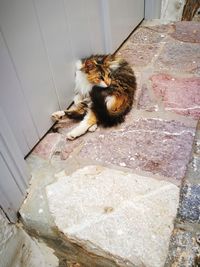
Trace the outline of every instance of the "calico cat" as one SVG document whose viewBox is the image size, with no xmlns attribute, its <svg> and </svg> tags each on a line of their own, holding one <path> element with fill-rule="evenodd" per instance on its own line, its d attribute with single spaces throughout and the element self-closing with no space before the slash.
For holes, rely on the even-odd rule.
<svg viewBox="0 0 200 267">
<path fill-rule="evenodd" d="M 88 58 L 85 58 L 77 62 L 76 67 L 75 90 L 74 105 L 70 108 L 64 111 L 57 111 L 52 114 L 52 119 L 55 121 L 59 121 L 65 115 L 70 118 L 81 120 L 80 124 L 67 134 L 67 138 L 72 140 L 82 135 L 88 131 L 95 131 L 98 123 L 106 127 L 116 125 L 124 121 L 126 114 L 130 111 L 133 104 L 135 89 L 136 91 L 136 79 L 133 71 L 129 65 L 125 60 L 114 55 L 94 55 Z"/>
</svg>

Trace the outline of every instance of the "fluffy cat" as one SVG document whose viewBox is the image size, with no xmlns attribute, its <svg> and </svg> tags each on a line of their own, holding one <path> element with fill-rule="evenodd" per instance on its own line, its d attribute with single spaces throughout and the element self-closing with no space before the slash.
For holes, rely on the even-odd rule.
<svg viewBox="0 0 200 267">
<path fill-rule="evenodd" d="M 126 115 L 131 109 L 133 103 L 135 90 L 136 90 L 136 81 L 134 73 L 128 63 L 124 59 L 116 57 L 115 55 L 95 55 L 88 58 L 85 58 L 77 62 L 76 67 L 75 90 L 74 105 L 70 108 L 64 111 L 57 111 L 52 114 L 52 119 L 55 121 L 59 121 L 65 115 L 70 118 L 82 120 L 81 121 L 78 126 L 73 129 L 67 134 L 67 138 L 71 140 L 82 135 L 88 131 L 95 131 L 98 123 L 106 127 L 116 125 L 124 121 Z"/>
</svg>

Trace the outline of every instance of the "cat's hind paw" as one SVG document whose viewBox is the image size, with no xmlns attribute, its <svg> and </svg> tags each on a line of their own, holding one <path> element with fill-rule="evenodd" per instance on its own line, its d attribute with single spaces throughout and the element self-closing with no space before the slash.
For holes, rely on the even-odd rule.
<svg viewBox="0 0 200 267">
<path fill-rule="evenodd" d="M 73 132 L 69 132 L 68 134 L 67 132 L 67 139 L 69 140 L 73 140 L 77 137 Z"/>
<path fill-rule="evenodd" d="M 98 126 L 96 125 L 98 124 L 95 124 L 91 126 L 88 130 L 90 132 L 95 132 Z"/>
<path fill-rule="evenodd" d="M 51 119 L 55 122 L 57 122 L 62 119 L 62 118 L 65 114 L 65 112 L 63 111 L 57 111 L 53 113 L 52 112 Z"/>
</svg>

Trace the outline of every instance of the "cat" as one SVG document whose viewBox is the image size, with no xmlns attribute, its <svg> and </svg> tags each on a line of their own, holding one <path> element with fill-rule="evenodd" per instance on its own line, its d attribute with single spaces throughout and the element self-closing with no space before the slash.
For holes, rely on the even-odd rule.
<svg viewBox="0 0 200 267">
<path fill-rule="evenodd" d="M 69 132 L 67 135 L 67 139 L 72 140 L 84 134 L 88 131 L 95 131 L 98 124 L 108 127 L 116 125 L 123 122 L 127 113 L 131 110 L 133 104 L 136 87 L 136 79 L 133 71 L 127 61 L 114 55 L 107 54 L 109 55 L 93 55 L 87 58 L 80 60 L 76 63 L 75 92 L 74 103 L 72 107 L 66 110 L 54 112 L 51 117 L 55 121 L 59 121 L 65 114 L 68 118 L 81 120 L 80 124 Z"/>
</svg>

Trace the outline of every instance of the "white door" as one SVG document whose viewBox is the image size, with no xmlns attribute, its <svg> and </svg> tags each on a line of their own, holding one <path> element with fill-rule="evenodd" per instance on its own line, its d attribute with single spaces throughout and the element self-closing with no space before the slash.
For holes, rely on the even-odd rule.
<svg viewBox="0 0 200 267">
<path fill-rule="evenodd" d="M 59 109 L 65 108 L 72 102 L 74 85 L 74 66 L 77 59 L 97 53 L 113 53 L 140 22 L 144 16 L 144 0 L 27 0 L 0 0 L 0 104 L 2 116 L 7 127 L 4 128 L 10 132 L 15 143 L 17 154 L 6 147 L 5 142 L 6 131 L 1 139 L 1 148 L 0 166 L 3 170 L 0 179 L 0 185 L 5 197 L 16 212 L 23 198 L 29 177 L 25 171 L 19 173 L 17 169 L 11 169 L 14 160 L 16 168 L 19 163 L 16 157 L 22 159 L 52 126 L 51 113 Z M 8 190 L 15 191 L 17 200 L 14 204 L 12 193 L 9 198 Z M 4 157 L 7 152 L 11 157 Z M 7 210 L 4 200 L 5 209 Z"/>
<path fill-rule="evenodd" d="M 28 182 L 30 178 L 30 176 L 27 170 L 23 155 L 20 150 L 15 138 L 13 132 L 9 126 L 7 120 L 4 115 L 0 107 L 0 121 L 1 125 L 0 130 L 0 207 L 3 209 L 10 221 L 15 222 L 17 218 L 17 212 L 26 194 L 26 190 L 28 186 Z"/>
<path fill-rule="evenodd" d="M 102 8 L 104 20 L 104 28 L 106 47 L 106 51 L 110 53 L 114 52 L 122 43 L 142 20 L 144 17 L 144 0 L 102 0 Z"/>
</svg>

